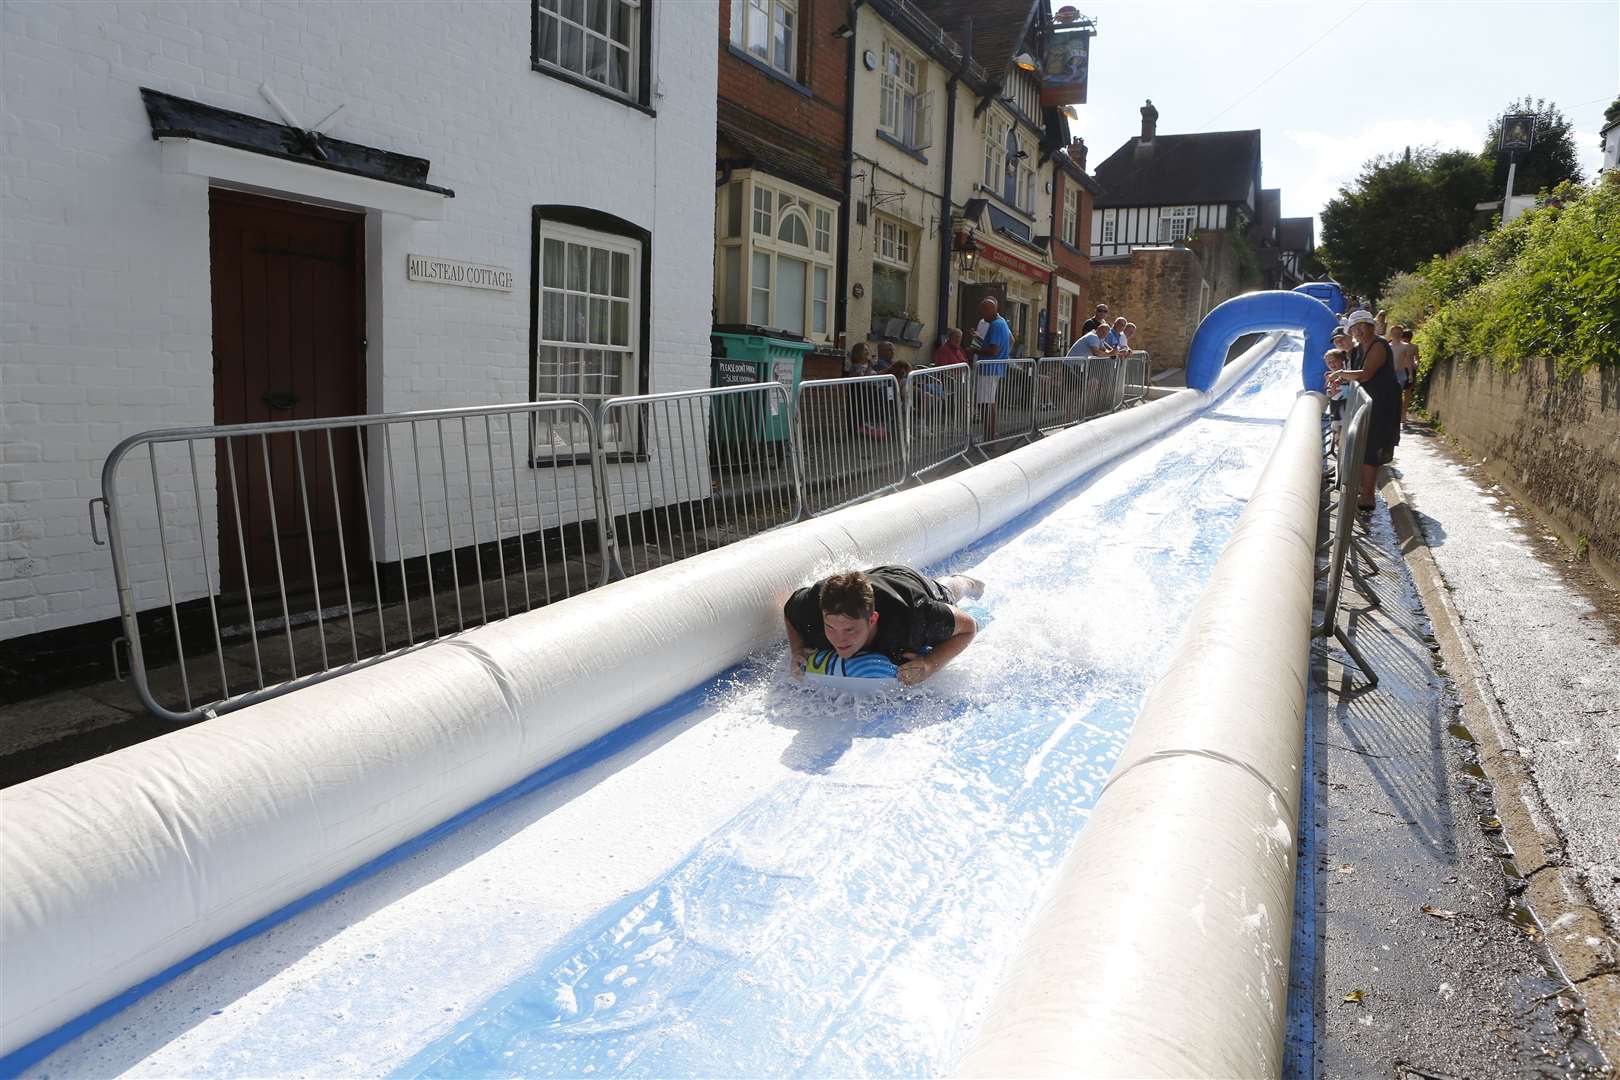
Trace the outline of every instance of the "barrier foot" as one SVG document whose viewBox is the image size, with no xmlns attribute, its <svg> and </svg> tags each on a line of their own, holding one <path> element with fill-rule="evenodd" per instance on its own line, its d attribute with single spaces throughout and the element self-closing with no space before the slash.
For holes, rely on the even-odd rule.
<svg viewBox="0 0 1620 1080">
<path fill-rule="evenodd" d="M 1334 638 L 1351 658 L 1368 681 L 1368 688 L 1376 688 L 1379 683 L 1379 677 L 1361 652 L 1342 628 L 1336 626 L 1333 631 Z"/>
</svg>

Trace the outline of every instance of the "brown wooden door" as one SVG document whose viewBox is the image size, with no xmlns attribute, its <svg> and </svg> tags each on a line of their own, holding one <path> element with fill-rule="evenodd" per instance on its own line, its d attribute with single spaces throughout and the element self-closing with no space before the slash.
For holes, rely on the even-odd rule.
<svg viewBox="0 0 1620 1080">
<path fill-rule="evenodd" d="M 229 424 L 353 415 L 364 412 L 363 216 L 216 189 L 209 193 L 216 423 Z M 324 431 L 292 435 L 234 437 L 216 453 L 222 591 L 235 596 L 244 590 L 243 565 L 254 593 L 274 592 L 282 580 L 291 592 L 340 581 L 345 560 L 351 577 L 368 568 L 357 437 L 353 432 L 333 433 L 330 448 Z"/>
</svg>

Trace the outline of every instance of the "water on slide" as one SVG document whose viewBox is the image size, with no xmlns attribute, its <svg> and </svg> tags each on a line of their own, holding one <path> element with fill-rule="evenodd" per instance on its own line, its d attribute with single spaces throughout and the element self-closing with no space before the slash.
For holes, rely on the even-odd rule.
<svg viewBox="0 0 1620 1080">
<path fill-rule="evenodd" d="M 663 710 L 628 747 L 499 806 L 417 853 L 182 974 L 34 1066 L 37 1076 L 926 1075 L 948 1070 L 969 1037 L 1024 926 L 1084 821 L 1273 447 L 1298 386 L 1300 341 L 1290 337 L 1211 412 L 1085 479 L 1026 517 L 931 569 L 983 577 L 986 626 L 967 653 L 919 689 L 863 701 L 805 688 L 787 676 L 784 647 L 754 658 Z"/>
</svg>

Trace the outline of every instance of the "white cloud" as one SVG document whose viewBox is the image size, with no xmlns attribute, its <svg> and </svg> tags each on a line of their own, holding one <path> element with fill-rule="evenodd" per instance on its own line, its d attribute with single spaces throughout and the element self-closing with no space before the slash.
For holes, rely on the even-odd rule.
<svg viewBox="0 0 1620 1080">
<path fill-rule="evenodd" d="M 1577 159 L 1588 182 L 1595 180 L 1602 162 L 1601 137 L 1598 132 L 1572 131 L 1577 153 Z"/>
<path fill-rule="evenodd" d="M 1296 212 L 1317 215 L 1317 235 L 1320 239 L 1320 208 L 1358 174 L 1364 162 L 1381 153 L 1400 153 L 1406 147 L 1435 146 L 1442 150 L 1459 149 L 1478 150 L 1484 138 L 1477 124 L 1463 120 L 1384 120 L 1353 131 L 1327 132 L 1289 129 L 1282 132 L 1289 144 L 1279 153 L 1267 150 L 1266 184 L 1282 187 L 1284 201 Z"/>
</svg>

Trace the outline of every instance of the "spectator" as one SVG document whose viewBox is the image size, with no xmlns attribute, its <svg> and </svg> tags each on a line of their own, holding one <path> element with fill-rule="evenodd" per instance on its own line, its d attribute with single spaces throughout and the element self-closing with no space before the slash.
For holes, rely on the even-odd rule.
<svg viewBox="0 0 1620 1080">
<path fill-rule="evenodd" d="M 882 438 L 881 430 L 876 421 L 878 414 L 877 397 L 871 392 L 870 384 L 856 384 L 843 387 L 847 421 L 850 433 L 872 438 Z M 852 346 L 846 365 L 846 375 L 850 377 L 872 375 L 871 349 L 867 342 L 861 341 Z"/>
<path fill-rule="evenodd" d="M 1390 328 L 1390 347 L 1394 356 L 1396 378 L 1402 392 L 1402 403 L 1401 420 L 1404 425 L 1409 407 L 1416 374 L 1416 347 L 1410 343 L 1412 330 L 1398 324 Z"/>
<path fill-rule="evenodd" d="M 995 405 L 999 381 L 1007 369 L 1007 365 L 995 361 L 1005 361 L 1010 355 L 1012 335 L 1006 320 L 999 314 L 997 301 L 992 297 L 986 297 L 980 304 L 981 321 L 970 350 L 977 359 L 975 398 L 982 417 L 981 430 L 985 441 L 995 440 Z"/>
<path fill-rule="evenodd" d="M 1127 350 L 1132 351 L 1136 351 L 1135 339 L 1137 332 L 1137 325 L 1133 322 L 1127 322 L 1124 336 Z"/>
<path fill-rule="evenodd" d="M 1107 344 L 1104 330 L 1098 327 L 1093 327 L 1074 343 L 1068 353 L 1068 357 L 1106 357 L 1112 355 L 1111 347 Z"/>
<path fill-rule="evenodd" d="M 947 332 L 945 341 L 934 350 L 934 365 L 962 364 L 968 362 L 968 357 L 962 346 L 962 331 L 958 328 L 950 328 Z"/>
<path fill-rule="evenodd" d="M 845 364 L 845 374 L 849 376 L 859 376 L 871 373 L 870 347 L 866 342 L 862 341 L 856 343 L 851 349 Z"/>
<path fill-rule="evenodd" d="M 1327 373 L 1331 445 L 1335 454 L 1339 447 L 1345 399 L 1349 391 L 1349 383 L 1337 379 L 1336 373 L 1344 369 L 1348 361 L 1348 354 L 1344 348 L 1339 347 L 1339 339 L 1343 339 L 1348 346 L 1349 337 L 1341 332 L 1334 335 L 1334 347 L 1326 352 L 1324 356 Z"/>
<path fill-rule="evenodd" d="M 1126 334 L 1127 320 L 1122 316 L 1115 319 L 1104 340 L 1109 347 L 1114 350 L 1116 355 L 1123 355 L 1129 352 L 1126 342 Z"/>
<path fill-rule="evenodd" d="M 1403 327 L 1401 332 L 1403 341 L 1407 350 L 1407 362 L 1409 366 L 1409 375 L 1403 395 L 1403 407 L 1402 411 L 1403 421 L 1410 408 L 1411 401 L 1413 397 L 1418 374 L 1418 369 L 1420 356 L 1418 347 L 1413 340 L 1413 327 Z"/>
<path fill-rule="evenodd" d="M 873 373 L 880 374 L 887 374 L 895 363 L 895 346 L 891 341 L 883 340 L 877 345 L 877 359 L 872 366 Z"/>
<path fill-rule="evenodd" d="M 1392 462 L 1395 446 L 1399 439 L 1401 396 L 1394 374 L 1393 355 L 1388 341 L 1374 333 L 1375 317 L 1363 308 L 1350 314 L 1347 323 L 1351 337 L 1356 343 L 1350 365 L 1336 374 L 1334 385 L 1346 381 L 1360 382 L 1372 401 L 1362 465 L 1361 490 L 1358 507 L 1364 514 L 1374 510 L 1378 468 Z"/>
<path fill-rule="evenodd" d="M 1099 303 L 1096 307 L 1094 315 L 1085 322 L 1082 327 L 1082 334 L 1089 333 L 1107 322 L 1109 310 L 1106 304 Z"/>
<path fill-rule="evenodd" d="M 1374 333 L 1377 337 L 1388 338 L 1387 312 L 1383 309 L 1378 309 L 1374 323 Z"/>
</svg>

